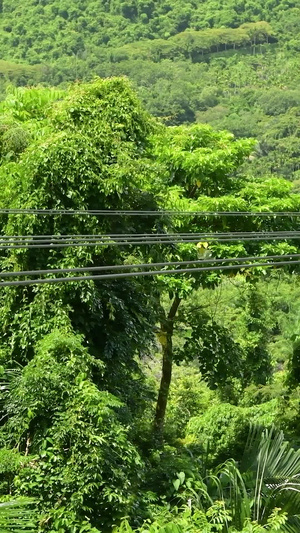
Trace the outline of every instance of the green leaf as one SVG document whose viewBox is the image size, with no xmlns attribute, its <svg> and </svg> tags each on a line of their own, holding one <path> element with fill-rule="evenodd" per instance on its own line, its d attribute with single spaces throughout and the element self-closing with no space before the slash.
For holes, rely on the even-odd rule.
<svg viewBox="0 0 300 533">
<path fill-rule="evenodd" d="M 180 479 L 177 479 L 173 481 L 173 485 L 176 491 L 178 491 L 178 490 L 180 486 Z"/>
</svg>

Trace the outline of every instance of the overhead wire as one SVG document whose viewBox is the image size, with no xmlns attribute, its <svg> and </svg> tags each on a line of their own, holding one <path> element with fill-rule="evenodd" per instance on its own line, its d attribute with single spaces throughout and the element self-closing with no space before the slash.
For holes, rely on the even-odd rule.
<svg viewBox="0 0 300 533">
<path fill-rule="evenodd" d="M 0 272 L 0 278 L 29 276 L 34 275 L 60 274 L 65 273 L 99 271 L 105 271 L 109 270 L 111 271 L 132 269 L 165 267 L 172 266 L 178 266 L 204 264 L 238 262 L 242 262 L 256 260 L 270 260 L 300 257 L 300 254 L 280 254 L 276 255 L 255 256 L 220 258 L 208 258 L 183 261 L 155 262 L 157 263 L 140 263 L 130 264 L 81 267 L 60 268 L 22 271 L 14 271 Z"/>
<path fill-rule="evenodd" d="M 145 239 L 138 240 L 133 238 L 128 239 L 113 239 L 109 240 L 104 237 L 78 240 L 77 239 L 61 241 L 52 240 L 40 242 L 36 241 L 24 242 L 19 241 L 19 244 L 11 243 L 7 241 L 0 242 L 0 250 L 23 249 L 38 248 L 36 249 L 48 248 L 85 247 L 110 246 L 126 246 L 156 244 L 172 245 L 176 244 L 193 243 L 199 243 L 200 238 L 205 238 L 206 241 L 214 243 L 223 242 L 243 242 L 250 241 L 255 242 L 271 240 L 282 240 L 287 239 L 292 240 L 296 240 L 300 239 L 300 232 L 281 233 L 283 234 L 261 233 L 256 235 L 250 232 L 248 236 L 232 235 L 228 237 L 222 236 L 206 235 L 200 237 L 196 235 L 191 238 L 188 236 L 171 237 L 167 236 L 158 238 L 153 234 L 153 238 L 148 237 Z"/>
<path fill-rule="evenodd" d="M 11 215 L 15 214 L 18 215 L 79 215 L 106 216 L 196 216 L 205 217 L 214 216 L 218 217 L 227 216 L 265 216 L 269 217 L 275 216 L 300 217 L 300 211 L 280 211 L 274 212 L 264 211 L 260 212 L 250 211 L 189 211 L 167 210 L 115 210 L 109 209 L 105 210 L 88 210 L 80 209 L 76 210 L 68 209 L 45 209 L 25 208 L 21 209 L 15 208 L 0 208 L 0 214 Z"/>
<path fill-rule="evenodd" d="M 119 246 L 161 244 L 199 243 L 202 239 L 212 242 L 264 241 L 269 240 L 300 239 L 300 231 L 292 230 L 288 231 L 234 232 L 212 233 L 138 233 L 94 235 L 16 235 L 12 236 L 6 235 L 0 236 L 0 249 L 57 248 L 80 246 L 105 246 L 110 245 Z M 48 269 L 32 271 L 8 272 L 0 272 L 0 277 L 12 277 L 47 274 L 115 270 L 176 266 L 223 263 L 223 266 L 197 267 L 182 269 L 140 272 L 131 272 L 59 278 L 52 278 L 4 282 L 0 282 L 0 286 L 26 285 L 44 283 L 52 283 L 68 281 L 84 281 L 92 279 L 110 279 L 134 276 L 168 274 L 247 268 L 258 266 L 277 266 L 295 264 L 299 264 L 299 261 L 285 261 L 232 265 L 224 265 L 224 263 L 233 262 L 265 260 L 300 257 L 300 254 L 288 254 L 284 255 L 262 256 L 254 256 L 239 258 L 217 258 L 188 261 L 182 261 L 155 263 L 150 264 L 118 265 L 94 267 L 85 267 L 58 269 Z M 0 209 L 0 214 L 10 214 L 59 215 L 140 216 L 201 216 L 205 217 L 216 216 L 245 216 L 298 217 L 300 212 L 264 212 L 188 211 L 165 211 L 87 210 L 23 209 Z"/>
<path fill-rule="evenodd" d="M 300 266 L 300 261 L 281 261 L 274 263 L 267 262 L 261 263 L 254 263 L 250 264 L 248 263 L 236 265 L 212 266 L 180 269 L 164 270 L 152 271 L 132 272 L 103 274 L 99 275 L 83 276 L 56 278 L 33 279 L 27 280 L 8 281 L 0 282 L 0 287 L 36 285 L 43 284 L 50 284 L 68 282 L 91 281 L 91 280 L 98 281 L 110 279 L 116 279 L 136 277 L 147 276 L 166 275 L 170 275 L 188 273 L 198 272 L 215 271 L 230 270 L 245 269 L 257 267 L 279 266 L 290 265 L 296 265 Z"/>
<path fill-rule="evenodd" d="M 7 243 L 11 244 L 22 243 L 26 241 L 32 241 L 35 243 L 44 243 L 56 241 L 60 242 L 69 241 L 81 241 L 85 240 L 90 241 L 108 239 L 118 242 L 127 239 L 131 240 L 146 239 L 151 239 L 190 238 L 223 238 L 232 237 L 237 238 L 241 237 L 280 236 L 284 237 L 288 236 L 292 236 L 296 234 L 300 234 L 300 230 L 282 230 L 278 231 L 261 231 L 235 232 L 231 231 L 223 232 L 197 232 L 149 233 L 122 233 L 114 234 L 110 233 L 106 234 L 80 234 L 66 235 L 62 234 L 42 235 L 0 235 L 0 243 Z"/>
</svg>

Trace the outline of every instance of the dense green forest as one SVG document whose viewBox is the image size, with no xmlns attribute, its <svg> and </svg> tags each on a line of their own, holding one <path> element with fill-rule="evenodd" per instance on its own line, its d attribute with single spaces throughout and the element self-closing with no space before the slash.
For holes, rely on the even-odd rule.
<svg viewBox="0 0 300 533">
<path fill-rule="evenodd" d="M 216 532 L 298 531 L 300 520 L 300 499 L 298 490 L 300 473 L 299 428 L 299 298 L 298 263 L 290 263 L 282 270 L 259 265 L 263 256 L 299 253 L 297 237 L 253 241 L 157 243 L 105 246 L 68 245 L 59 247 L 23 246 L 9 246 L 18 235 L 104 235 L 180 232 L 284 231 L 297 230 L 297 219 L 292 216 L 214 216 L 196 217 L 194 211 L 299 211 L 300 197 L 292 191 L 292 182 L 277 177 L 251 178 L 238 170 L 251 154 L 256 142 L 204 125 L 165 126 L 146 112 L 128 82 L 118 78 L 73 85 L 69 90 L 16 88 L 1 105 L 1 274 L 20 272 L 43 269 L 92 268 L 165 261 L 187 261 L 190 265 L 208 256 L 221 263 L 233 259 L 227 271 L 192 272 L 125 279 L 86 280 L 53 284 L 1 286 L 1 402 L 0 463 L 3 531 L 99 532 Z M 158 211 L 154 217 L 125 215 L 103 217 L 82 215 L 8 214 L 4 209 L 99 209 Z M 258 257 L 256 269 L 235 271 L 236 257 Z M 175 215 L 159 215 L 159 210 L 174 211 Z"/>
<path fill-rule="evenodd" d="M 0 532 L 71 533 L 299 533 L 300 527 L 300 287 L 298 275 L 299 234 L 263 239 L 210 240 L 209 236 L 189 242 L 138 243 L 141 234 L 160 235 L 247 232 L 299 232 L 298 212 L 300 205 L 300 89 L 300 38 L 300 2 L 284 0 L 252 1 L 114 0 L 1 0 L 0 5 L 0 325 Z M 71 269 L 84 269 L 83 276 L 122 266 L 138 274 L 141 266 L 174 262 L 174 274 L 162 274 L 25 285 L 30 275 L 9 274 L 49 269 L 72 277 Z M 128 211 L 127 215 L 109 216 L 9 213 L 7 209 L 96 210 Z M 110 235 L 94 245 L 87 239 L 72 245 L 45 245 L 47 237 Z M 196 212 L 268 212 L 269 216 L 194 216 Z M 284 267 L 269 267 L 262 258 L 272 256 L 291 259 Z M 117 243 L 119 234 L 135 236 L 135 244 Z M 237 263 L 244 256 L 259 263 L 251 269 Z M 130 211 L 153 211 L 155 216 L 131 216 Z M 195 269 L 177 274 L 178 261 Z M 208 260 L 216 270 L 194 270 Z M 291 212 L 290 216 L 273 216 L 272 212 Z M 25 284 L 4 286 L 11 279 Z M 50 282 L 55 272 L 42 275 Z"/>
<path fill-rule="evenodd" d="M 245 172 L 263 176 L 273 172 L 294 181 L 297 191 L 299 176 L 299 143 L 298 118 L 300 105 L 299 84 L 300 76 L 297 55 L 300 46 L 299 35 L 300 5 L 298 1 L 275 0 L 266 2 L 257 1 L 229 2 L 207 0 L 199 2 L 135 0 L 93 1 L 42 1 L 30 0 L 25 4 L 17 0 L 8 2 L 3 0 L 1 4 L 0 25 L 0 44 L 2 53 L 0 65 L 2 95 L 8 82 L 20 85 L 37 83 L 59 85 L 78 79 L 90 79 L 94 76 L 127 75 L 133 81 L 145 106 L 151 113 L 164 119 L 171 125 L 194 121 L 210 123 L 216 128 L 232 130 L 238 137 L 255 137 L 259 141 L 253 161 L 247 163 Z"/>
</svg>

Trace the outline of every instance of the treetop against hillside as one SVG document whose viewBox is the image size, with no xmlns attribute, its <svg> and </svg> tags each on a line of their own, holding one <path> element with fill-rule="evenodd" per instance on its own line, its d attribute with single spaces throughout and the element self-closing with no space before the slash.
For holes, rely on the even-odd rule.
<svg viewBox="0 0 300 533">
<path fill-rule="evenodd" d="M 4 98 L 8 80 L 16 85 L 34 85 L 41 83 L 54 86 L 80 79 L 91 79 L 94 74 L 103 77 L 126 75 L 133 80 L 145 107 L 154 115 L 160 117 L 169 124 L 179 124 L 189 122 L 207 122 L 217 128 L 231 130 L 239 137 L 255 137 L 259 140 L 253 161 L 246 163 L 244 169 L 250 176 L 274 173 L 295 181 L 299 180 L 299 163 L 300 145 L 297 118 L 299 111 L 299 63 L 295 52 L 300 48 L 299 33 L 300 7 L 298 2 L 270 1 L 263 4 L 260 0 L 253 2 L 234 2 L 210 1 L 200 2 L 133 0 L 105 2 L 92 0 L 60 2 L 56 0 L 30 0 L 25 5 L 18 0 L 10 2 L 3 0 L 0 18 L 0 44 L 3 58 L 0 64 L 0 98 Z M 280 116 L 275 125 L 274 116 Z"/>
</svg>

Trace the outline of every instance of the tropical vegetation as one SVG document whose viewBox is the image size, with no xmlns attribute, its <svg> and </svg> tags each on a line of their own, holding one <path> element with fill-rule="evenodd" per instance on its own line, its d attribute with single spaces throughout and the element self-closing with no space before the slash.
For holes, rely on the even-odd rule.
<svg viewBox="0 0 300 533">
<path fill-rule="evenodd" d="M 209 235 L 193 242 L 169 242 L 169 235 L 247 232 L 289 232 L 298 230 L 299 192 L 299 43 L 297 39 L 300 7 L 297 1 L 254 2 L 117 0 L 108 1 L 2 0 L 0 8 L 0 300 L 0 532 L 97 533 L 228 533 L 299 532 L 300 516 L 300 350 L 298 256 L 300 252 L 297 234 L 266 239 L 211 240 Z M 280 267 L 264 265 L 269 257 L 291 259 Z M 141 276 L 141 266 L 161 270 L 156 276 Z M 136 275 L 116 277 L 114 268 L 120 266 Z M 239 266 L 238 260 L 252 257 L 257 267 Z M 86 215 L 86 210 L 110 211 L 114 216 Z M 201 261 L 210 261 L 214 271 L 197 270 Z M 136 238 L 135 243 L 118 243 L 119 234 Z M 157 243 L 136 240 L 144 234 L 157 236 Z M 196 215 L 200 213 L 235 212 L 235 216 Z M 29 280 L 37 269 L 43 279 L 34 285 Z M 66 276 L 62 283 L 53 283 L 56 271 Z M 68 236 L 82 236 L 83 240 L 71 245 Z M 93 244 L 92 235 L 106 239 Z M 101 268 L 107 278 L 95 278 Z"/>
</svg>

